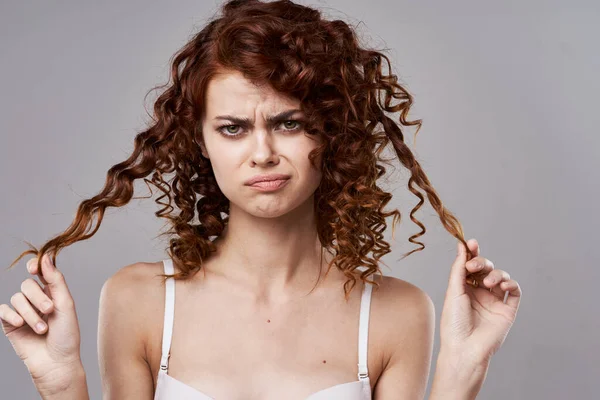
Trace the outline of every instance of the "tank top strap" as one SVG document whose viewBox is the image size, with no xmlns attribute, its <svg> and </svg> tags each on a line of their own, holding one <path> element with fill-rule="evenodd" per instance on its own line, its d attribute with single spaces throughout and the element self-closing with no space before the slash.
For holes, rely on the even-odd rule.
<svg viewBox="0 0 600 400">
<path fill-rule="evenodd" d="M 367 359 L 368 339 L 369 318 L 372 289 L 373 283 L 365 282 L 362 294 L 361 300 L 359 320 L 359 341 L 358 346 L 359 350 L 358 359 L 358 379 L 362 381 L 368 379 Z"/>
<path fill-rule="evenodd" d="M 175 282 L 173 278 L 167 278 L 165 284 L 165 305 L 163 329 L 162 344 L 162 351 L 160 369 L 166 372 L 168 368 L 168 362 L 170 355 L 170 349 L 171 345 L 174 315 L 175 286 Z M 165 274 L 173 274 L 174 269 L 173 264 L 171 259 L 164 259 L 163 263 Z"/>
</svg>

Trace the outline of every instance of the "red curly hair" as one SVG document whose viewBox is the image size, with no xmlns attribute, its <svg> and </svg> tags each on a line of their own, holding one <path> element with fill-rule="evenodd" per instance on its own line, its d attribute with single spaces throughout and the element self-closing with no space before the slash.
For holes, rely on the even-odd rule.
<svg viewBox="0 0 600 400">
<path fill-rule="evenodd" d="M 383 211 L 393 195 L 377 187 L 377 180 L 387 172 L 382 164 L 391 161 L 380 156 L 390 141 L 399 160 L 411 173 L 407 188 L 421 200 L 410 213 L 410 219 L 422 229 L 408 239 L 419 246 L 402 257 L 424 249 L 424 244 L 416 240 L 426 232 L 425 226 L 413 216 L 424 202 L 424 191 L 446 230 L 463 243 L 471 258 L 460 223 L 444 206 L 421 167 L 405 143 L 401 126 L 384 113 L 399 113 L 399 123 L 404 126 L 417 125 L 415 137 L 421 127 L 422 120 L 406 120 L 414 99 L 392 73 L 389 59 L 382 52 L 360 47 L 356 33 L 342 20 L 325 20 L 318 10 L 285 0 L 271 2 L 231 0 L 222 5 L 222 16 L 215 17 L 171 58 L 171 82 L 150 90 L 166 88 L 155 101 L 151 126 L 135 136 L 135 145 L 131 156 L 108 170 L 104 188 L 96 195 L 81 202 L 71 225 L 62 233 L 47 241 L 39 250 L 28 243 L 32 249 L 21 254 L 9 268 L 27 254 L 37 255 L 40 269 L 42 256 L 48 252 L 56 266 L 56 256 L 62 248 L 93 236 L 99 228 L 107 207 L 122 207 L 133 198 L 135 180 L 142 178 L 163 193 L 154 201 L 162 207 L 154 214 L 170 222 L 168 252 L 181 271 L 163 278 L 184 279 L 197 272 L 216 249 L 210 237 L 219 237 L 228 223 L 229 201 L 217 186 L 210 161 L 202 156 L 198 141 L 202 141 L 201 125 L 206 88 L 212 77 L 227 70 L 241 71 L 245 78 L 256 84 L 267 84 L 276 90 L 300 100 L 302 110 L 306 117 L 305 132 L 325 140 L 308 156 L 312 163 L 321 154 L 322 181 L 315 193 L 315 212 L 320 243 L 335 255 L 329 264 L 328 271 L 335 264 L 348 278 L 344 285 L 346 299 L 356 283 L 357 275 L 363 280 L 376 283 L 368 277 L 379 272 L 379 259 L 391 251 L 383 236 L 387 217 L 393 216 L 392 233 L 401 216 L 399 210 Z M 389 68 L 386 75 L 383 71 L 384 60 Z M 355 272 L 359 266 L 366 266 L 366 270 Z M 95 214 L 98 219 L 94 227 L 93 220 Z M 197 215 L 198 223 L 191 222 Z"/>
</svg>

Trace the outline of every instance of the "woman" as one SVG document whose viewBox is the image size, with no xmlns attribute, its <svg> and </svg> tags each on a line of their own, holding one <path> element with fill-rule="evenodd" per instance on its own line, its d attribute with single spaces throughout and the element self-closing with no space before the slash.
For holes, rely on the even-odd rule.
<svg viewBox="0 0 600 400">
<path fill-rule="evenodd" d="M 380 274 L 379 259 L 390 251 L 383 235 L 389 215 L 399 220 L 399 211 L 382 211 L 392 196 L 377 186 L 376 180 L 386 172 L 379 154 L 390 140 L 399 159 L 412 173 L 408 188 L 421 200 L 410 216 L 423 230 L 408 240 L 425 248 L 417 239 L 426 229 L 412 216 L 425 200 L 417 188 L 424 190 L 447 230 L 459 240 L 440 323 L 441 344 L 430 399 L 471 399 L 479 392 L 492 356 L 500 348 L 516 316 L 521 295 L 519 284 L 481 255 L 476 240 L 465 241 L 458 220 L 445 208 L 403 139 L 402 130 L 384 112 L 399 112 L 402 126 L 421 125 L 406 118 L 413 99 L 393 75 L 382 74 L 383 53 L 359 47 L 354 32 L 342 21 L 325 21 L 318 11 L 289 2 L 230 1 L 223 5 L 223 16 L 212 21 L 176 54 L 172 68 L 173 82 L 156 101 L 153 125 L 136 137 L 133 155 L 110 169 L 104 189 L 97 195 L 82 202 L 71 227 L 38 249 L 25 251 L 11 266 L 27 254 L 36 255 L 26 263 L 31 274 L 39 276 L 44 288 L 29 277 L 10 301 L 14 310 L 4 303 L 0 308 L 4 332 L 30 372 L 42 399 L 89 399 L 79 348 L 80 338 L 75 306 L 63 275 L 55 266 L 57 252 L 72 243 L 91 237 L 98 229 L 106 208 L 122 206 L 132 200 L 134 180 L 153 174 L 150 182 L 165 194 L 156 201 L 164 207 L 156 214 L 172 224 L 169 258 L 155 263 L 139 262 L 122 268 L 103 285 L 100 301 L 99 354 L 104 399 L 379 399 L 424 398 L 432 354 L 435 321 L 432 301 L 426 293 L 410 283 Z M 94 215 L 99 218 L 96 228 L 89 232 Z M 386 99 L 378 102 L 380 88 Z M 392 98 L 404 100 L 393 106 Z"/>
</svg>

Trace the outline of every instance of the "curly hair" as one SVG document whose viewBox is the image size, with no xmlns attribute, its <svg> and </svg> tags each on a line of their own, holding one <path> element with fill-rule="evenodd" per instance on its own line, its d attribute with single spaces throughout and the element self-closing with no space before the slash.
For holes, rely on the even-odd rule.
<svg viewBox="0 0 600 400">
<path fill-rule="evenodd" d="M 389 58 L 380 51 L 361 47 L 355 31 L 344 21 L 323 19 L 320 11 L 288 1 L 230 0 L 221 5 L 221 15 L 212 17 L 208 24 L 171 57 L 169 82 L 149 90 L 163 89 L 154 104 L 152 120 L 147 129 L 136 134 L 131 156 L 108 170 L 105 185 L 98 194 L 80 203 L 73 221 L 66 230 L 47 241 L 39 250 L 27 242 L 32 249 L 24 252 L 11 264 L 10 268 L 27 254 L 36 254 L 40 269 L 43 254 L 48 253 L 56 266 L 56 257 L 62 248 L 93 236 L 99 228 L 107 207 L 122 207 L 133 198 L 135 180 L 142 178 L 163 193 L 155 201 L 161 208 L 154 214 L 169 221 L 170 229 L 161 235 L 171 235 L 167 251 L 181 271 L 171 275 L 161 274 L 163 278 L 185 279 L 201 269 L 202 264 L 216 249 L 210 237 L 219 237 L 228 223 L 229 201 L 217 185 L 210 161 L 201 154 L 203 106 L 208 82 L 215 76 L 228 70 L 240 71 L 246 79 L 258 85 L 267 84 L 276 90 L 299 100 L 304 114 L 306 135 L 319 135 L 323 143 L 309 154 L 311 164 L 321 154 L 322 181 L 315 192 L 314 208 L 320 244 L 336 256 L 329 262 L 327 272 L 334 265 L 349 279 L 343 284 L 346 300 L 359 278 L 377 285 L 369 276 L 379 272 L 379 259 L 392 250 L 382 234 L 387 227 L 386 218 L 393 216 L 392 233 L 401 216 L 399 210 L 383 211 L 392 196 L 377 185 L 377 179 L 384 175 L 391 160 L 382 158 L 381 153 L 390 141 L 399 160 L 411 173 L 407 188 L 420 200 L 410 213 L 410 219 L 422 229 L 407 240 L 419 247 L 405 254 L 403 258 L 426 247 L 416 239 L 426 232 L 425 226 L 413 216 L 424 203 L 424 191 L 447 231 L 463 243 L 471 259 L 460 222 L 444 206 L 415 157 L 405 143 L 401 126 L 385 114 L 398 112 L 400 125 L 417 126 L 415 137 L 421 127 L 422 120 L 406 120 L 414 99 L 392 73 Z M 384 60 L 387 65 L 387 75 L 383 71 Z M 367 266 L 363 271 L 356 272 L 360 266 Z M 94 227 L 94 214 L 98 219 Z"/>
</svg>

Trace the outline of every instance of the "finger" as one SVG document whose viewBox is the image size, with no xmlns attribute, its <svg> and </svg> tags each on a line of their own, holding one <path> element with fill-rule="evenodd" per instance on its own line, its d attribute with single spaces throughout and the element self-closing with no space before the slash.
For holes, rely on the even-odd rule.
<svg viewBox="0 0 600 400">
<path fill-rule="evenodd" d="M 43 277 L 38 266 L 39 257 L 34 257 L 27 261 L 26 266 L 27 269 L 30 274 L 39 278 L 41 283 L 44 285 L 42 289 L 44 293 L 48 296 L 50 295 L 49 289 L 47 286 L 47 282 Z"/>
<path fill-rule="evenodd" d="M 480 256 L 478 256 L 467 262 L 466 265 L 468 273 L 485 273 L 486 275 L 494 269 L 494 265 L 492 261 Z"/>
<path fill-rule="evenodd" d="M 52 312 L 53 308 L 53 304 L 51 300 L 47 295 L 42 289 L 38 282 L 32 278 L 28 278 L 22 282 L 21 287 L 21 291 L 26 297 L 30 303 L 44 314 L 48 314 Z"/>
<path fill-rule="evenodd" d="M 445 295 L 450 298 L 454 298 L 465 293 L 466 289 L 466 277 L 467 273 L 466 264 L 468 255 L 465 247 L 460 240 L 457 244 L 457 256 L 453 264 L 452 263 L 448 284 L 448 288 Z M 467 244 L 470 250 L 472 251 L 477 249 L 473 240 L 468 240 Z"/>
<path fill-rule="evenodd" d="M 467 240 L 467 246 L 468 244 L 469 248 L 473 254 L 474 258 L 479 256 L 481 252 L 481 249 L 478 242 L 475 238 L 474 238 Z"/>
<path fill-rule="evenodd" d="M 486 276 L 485 279 L 482 279 L 482 284 L 481 288 L 488 288 L 487 290 L 495 295 L 504 302 L 506 295 L 506 291 L 501 288 L 500 284 L 510 279 L 510 275 L 505 271 L 497 269 Z"/>
<path fill-rule="evenodd" d="M 508 292 L 508 296 L 505 303 L 510 306 L 517 310 L 519 306 L 520 300 L 522 296 L 522 292 L 519 283 L 513 279 L 509 280 L 501 283 L 500 286 L 503 290 Z"/>
<path fill-rule="evenodd" d="M 0 304 L 0 319 L 2 322 L 3 329 L 6 334 L 7 325 L 17 328 L 21 326 L 25 322 L 22 317 L 7 304 Z"/>
<path fill-rule="evenodd" d="M 47 284 L 47 282 L 43 276 L 41 272 L 41 270 L 38 265 L 39 261 L 39 257 L 35 257 L 27 261 L 26 267 L 29 273 L 34 276 L 37 276 L 42 284 L 44 285 L 44 288 Z M 48 290 L 46 289 L 43 291 L 47 294 L 49 294 Z"/>
<path fill-rule="evenodd" d="M 53 300 L 54 308 L 59 310 L 63 307 L 68 307 L 73 304 L 73 300 L 63 275 L 52 263 L 49 255 L 45 254 L 42 259 L 42 273 L 45 278 L 49 293 L 49 297 Z"/>
<path fill-rule="evenodd" d="M 45 278 L 42 273 L 43 271 L 42 264 L 44 257 L 42 257 L 41 262 L 39 258 L 35 257 L 28 262 L 28 270 L 32 275 L 36 275 L 44 286 L 48 284 Z"/>
<path fill-rule="evenodd" d="M 46 323 L 42 319 L 37 313 L 27 299 L 23 293 L 19 292 L 14 294 L 11 298 L 11 303 L 16 311 L 32 329 L 35 333 L 41 334 L 45 332 L 47 327 Z"/>
<path fill-rule="evenodd" d="M 38 258 L 36 257 L 32 257 L 34 258 L 29 259 L 26 264 L 26 267 L 29 273 L 33 275 L 37 274 L 38 270 Z"/>
<path fill-rule="evenodd" d="M 488 274 L 483 281 L 484 285 L 489 288 L 493 288 L 500 284 L 502 281 L 506 281 L 510 280 L 510 276 L 508 272 L 499 269 L 495 269 Z"/>
</svg>

